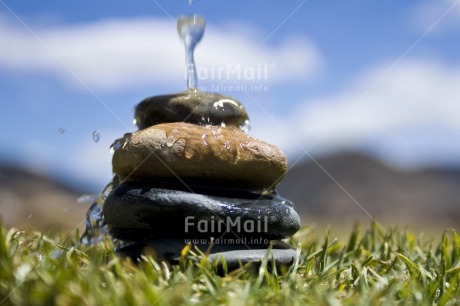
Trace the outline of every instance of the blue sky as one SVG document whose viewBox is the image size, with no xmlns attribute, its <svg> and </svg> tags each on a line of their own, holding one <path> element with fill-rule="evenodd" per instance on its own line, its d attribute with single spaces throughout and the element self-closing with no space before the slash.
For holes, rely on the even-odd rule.
<svg viewBox="0 0 460 306">
<path fill-rule="evenodd" d="M 35 169 L 84 182 L 98 190 L 111 178 L 111 155 L 108 148 L 114 139 L 136 129 L 132 124 L 134 106 L 145 97 L 185 90 L 184 51 L 176 30 L 176 20 L 180 15 L 198 13 L 207 19 L 206 32 L 195 53 L 200 78 L 199 85 L 205 91 L 218 91 L 237 98 L 246 106 L 252 121 L 251 135 L 278 145 L 288 155 L 291 166 L 300 157 L 307 158 L 344 150 L 363 150 L 395 166 L 414 167 L 437 165 L 458 166 L 460 162 L 460 97 L 460 1 L 443 0 L 429 1 L 243 1 L 197 0 L 190 6 L 187 0 L 83 1 L 18 1 L 0 0 L 0 143 L 0 159 L 23 164 Z M 92 133 L 100 130 L 100 141 L 93 142 Z"/>
</svg>

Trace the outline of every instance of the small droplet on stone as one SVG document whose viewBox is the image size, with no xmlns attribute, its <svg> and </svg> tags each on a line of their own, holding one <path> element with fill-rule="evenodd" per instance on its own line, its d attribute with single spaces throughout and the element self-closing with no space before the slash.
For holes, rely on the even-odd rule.
<svg viewBox="0 0 460 306">
<path fill-rule="evenodd" d="M 224 143 L 224 146 L 227 150 L 232 151 L 232 149 L 230 145 L 230 143 L 227 139 Z"/>
<path fill-rule="evenodd" d="M 173 135 L 171 135 L 167 138 L 166 143 L 166 144 L 168 147 L 172 147 L 174 145 L 175 141 L 175 139 Z"/>
<path fill-rule="evenodd" d="M 185 155 L 186 159 L 191 159 L 193 156 L 194 155 L 192 150 L 185 150 Z"/>
<path fill-rule="evenodd" d="M 28 219 L 31 219 L 32 218 L 32 214 L 29 214 L 28 217 Z"/>
<path fill-rule="evenodd" d="M 120 149 L 123 145 L 124 141 L 124 138 L 118 138 L 120 139 L 116 139 L 114 143 L 110 146 L 110 151 L 112 154 L 116 151 Z"/>
<path fill-rule="evenodd" d="M 94 132 L 93 130 L 92 137 L 94 142 L 97 143 L 99 142 L 100 138 L 100 132 L 99 130 L 95 130 Z"/>
<path fill-rule="evenodd" d="M 251 127 L 251 124 L 249 120 L 245 120 L 244 124 L 240 126 L 240 130 L 245 133 L 248 133 L 246 132 L 250 131 Z"/>
</svg>

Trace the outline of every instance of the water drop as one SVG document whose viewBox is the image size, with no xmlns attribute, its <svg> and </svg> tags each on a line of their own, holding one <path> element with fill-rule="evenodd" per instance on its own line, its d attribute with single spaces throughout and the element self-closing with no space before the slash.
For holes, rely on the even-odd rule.
<svg viewBox="0 0 460 306">
<path fill-rule="evenodd" d="M 212 133 L 215 139 L 217 140 L 221 140 L 223 137 L 223 135 L 221 133 L 221 129 L 220 127 L 217 129 L 212 129 Z"/>
<path fill-rule="evenodd" d="M 187 89 L 193 91 L 197 90 L 197 75 L 195 66 L 194 55 L 194 49 L 201 39 L 204 33 L 206 23 L 204 18 L 200 16 L 196 15 L 190 16 L 181 16 L 177 23 L 177 27 L 178 33 L 181 38 L 184 42 L 185 50 L 186 65 L 187 85 Z"/>
<path fill-rule="evenodd" d="M 92 137 L 94 142 L 97 143 L 99 142 L 100 138 L 100 132 L 99 130 L 95 130 L 94 132 L 93 130 Z"/>
<path fill-rule="evenodd" d="M 224 146 L 227 150 L 232 151 L 232 149 L 230 145 L 230 143 L 227 139 L 224 143 Z"/>
<path fill-rule="evenodd" d="M 13 273 L 15 277 L 19 282 L 20 283 L 24 282 L 26 279 L 30 274 L 30 273 L 33 269 L 33 268 L 30 264 L 26 263 L 23 263 L 17 267 L 14 273 Z"/>
<path fill-rule="evenodd" d="M 105 220 L 102 210 L 105 200 L 112 189 L 116 187 L 115 182 L 117 177 L 114 177 L 113 181 L 109 183 L 91 206 L 88 211 L 86 215 L 86 229 L 84 233 L 81 238 L 81 242 L 88 245 L 94 243 L 102 241 L 104 236 L 110 236 L 109 231 L 107 226 Z"/>
<path fill-rule="evenodd" d="M 174 145 L 175 141 L 175 139 L 173 135 L 171 135 L 167 138 L 166 143 L 166 144 L 168 147 L 172 147 Z"/>
<path fill-rule="evenodd" d="M 96 197 L 95 195 L 85 194 L 84 194 L 77 199 L 77 203 L 83 204 L 90 203 L 95 201 Z"/>
<path fill-rule="evenodd" d="M 110 146 L 110 151 L 112 154 L 116 151 L 125 147 L 125 146 L 131 139 L 133 134 L 131 133 L 125 133 L 123 137 L 123 138 L 116 139 L 114 143 Z"/>
<path fill-rule="evenodd" d="M 240 130 L 245 133 L 249 132 L 251 128 L 251 124 L 249 120 L 245 120 L 245 122 L 240 126 Z"/>
<path fill-rule="evenodd" d="M 137 125 L 137 120 L 135 117 L 133 120 L 133 125 Z"/>
<path fill-rule="evenodd" d="M 120 139 L 116 139 L 114 143 L 110 146 L 110 151 L 113 155 L 113 153 L 121 148 L 122 148 L 123 144 L 125 143 L 125 139 L 123 138 L 118 138 Z"/>
<path fill-rule="evenodd" d="M 62 250 L 54 250 L 48 255 L 52 258 L 57 260 L 58 259 L 66 253 Z"/>
<path fill-rule="evenodd" d="M 238 103 L 230 99 L 222 99 L 213 103 L 214 108 L 216 108 L 217 109 L 218 107 L 223 108 L 224 112 L 225 111 L 224 104 L 225 103 L 231 104 L 237 107 L 239 106 Z"/>
<path fill-rule="evenodd" d="M 64 129 L 66 128 L 60 127 L 58 130 L 59 134 L 64 134 L 66 130 Z"/>
<path fill-rule="evenodd" d="M 204 133 L 201 138 L 202 138 L 202 140 L 203 144 L 207 146 L 208 144 L 205 139 L 207 135 L 208 134 Z"/>
</svg>

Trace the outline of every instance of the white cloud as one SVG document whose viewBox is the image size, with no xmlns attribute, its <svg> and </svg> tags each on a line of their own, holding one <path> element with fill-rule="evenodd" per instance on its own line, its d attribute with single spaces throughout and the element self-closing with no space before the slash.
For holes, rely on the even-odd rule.
<svg viewBox="0 0 460 306">
<path fill-rule="evenodd" d="M 36 71 L 50 73 L 73 83 L 79 82 L 65 66 L 67 66 L 91 87 L 113 90 L 135 86 L 150 84 L 184 83 L 184 50 L 176 32 L 176 25 L 169 20 L 157 19 L 104 20 L 92 23 L 79 25 L 64 25 L 57 27 L 34 27 L 30 25 L 36 36 L 14 21 L 0 16 L 0 36 L 2 40 L 2 47 L 0 51 L 0 67 L 7 68 L 16 71 Z M 311 77 L 317 72 L 321 61 L 319 53 L 314 45 L 305 37 L 291 37 L 275 47 L 264 44 L 258 47 L 264 36 L 258 36 L 258 31 L 235 31 L 230 27 L 219 28 L 208 25 L 205 35 L 196 52 L 197 66 L 212 69 L 219 67 L 248 67 L 252 69 L 260 63 L 274 64 L 277 68 L 270 72 L 267 82 L 282 82 Z M 232 75 L 230 81 L 235 82 L 239 81 L 237 75 Z"/>
<path fill-rule="evenodd" d="M 287 153 L 299 152 L 299 147 L 307 149 L 313 144 L 315 153 L 343 150 L 365 149 L 370 150 L 391 162 L 409 166 L 415 166 L 426 163 L 447 163 L 460 161 L 460 119 L 460 100 L 458 92 L 458 84 L 460 84 L 460 67 L 449 67 L 439 63 L 420 61 L 407 61 L 400 64 L 381 78 L 389 66 L 388 62 L 372 69 L 352 82 L 348 90 L 320 99 L 307 101 L 293 110 L 293 115 L 287 119 L 278 118 L 281 128 L 276 127 L 271 120 L 265 120 L 268 129 L 258 130 L 257 137 L 270 140 L 278 145 Z M 263 121 L 256 117 L 256 121 Z"/>
<path fill-rule="evenodd" d="M 124 133 L 105 132 L 105 133 L 101 135 L 101 140 L 97 143 L 83 139 L 76 143 L 70 154 L 66 157 L 60 156 L 62 163 L 68 165 L 67 170 L 74 177 L 83 182 L 93 183 L 94 189 L 101 190 L 112 178 L 112 168 L 111 163 L 112 155 L 110 152 L 110 145 L 118 138 L 122 137 Z"/>
<path fill-rule="evenodd" d="M 55 144 L 42 140 L 25 139 L 17 152 L 19 159 L 26 168 L 41 174 L 50 175 L 68 176 L 68 180 L 72 179 L 92 185 L 94 190 L 102 189 L 112 178 L 111 160 L 112 156 L 109 149 L 114 140 L 123 136 L 124 132 L 122 130 L 104 129 L 101 135 L 100 141 L 96 143 L 92 140 L 91 135 L 85 135 L 85 137 L 76 137 L 70 145 Z"/>
<path fill-rule="evenodd" d="M 460 29 L 460 3 L 456 0 L 429 0 L 427 1 L 423 1 L 417 4 L 413 12 L 414 20 L 416 26 L 419 30 L 424 32 L 431 28 L 430 34 L 442 32 L 451 29 Z"/>
</svg>

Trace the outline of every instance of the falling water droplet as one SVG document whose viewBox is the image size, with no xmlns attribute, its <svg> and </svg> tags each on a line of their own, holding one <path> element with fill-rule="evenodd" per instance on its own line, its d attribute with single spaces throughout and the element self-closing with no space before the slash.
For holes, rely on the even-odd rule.
<svg viewBox="0 0 460 306">
<path fill-rule="evenodd" d="M 181 16 L 177 23 L 177 27 L 178 33 L 184 43 L 185 49 L 186 64 L 187 86 L 187 90 L 197 90 L 197 76 L 194 59 L 194 49 L 201 39 L 204 33 L 206 23 L 204 18 L 200 16 L 196 15 L 190 16 Z"/>
<path fill-rule="evenodd" d="M 95 130 L 94 132 L 93 130 L 92 136 L 93 140 L 95 143 L 99 142 L 100 138 L 100 132 L 99 130 Z"/>
<path fill-rule="evenodd" d="M 59 134 L 64 134 L 66 130 L 64 129 L 66 128 L 60 127 L 58 130 Z"/>
</svg>

